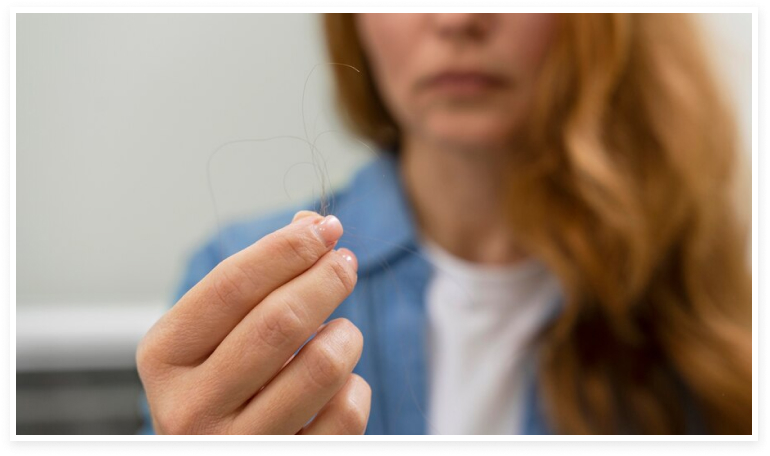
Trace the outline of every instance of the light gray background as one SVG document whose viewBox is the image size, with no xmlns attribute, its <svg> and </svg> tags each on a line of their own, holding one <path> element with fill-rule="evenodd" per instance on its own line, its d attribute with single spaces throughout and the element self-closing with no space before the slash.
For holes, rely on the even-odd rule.
<svg viewBox="0 0 770 456">
<path fill-rule="evenodd" d="M 122 341 L 131 345 L 170 301 L 189 252 L 215 232 L 216 221 L 206 178 L 208 160 L 215 148 L 228 141 L 286 135 L 305 136 L 302 119 L 302 88 L 314 65 L 328 61 L 322 41 L 320 16 L 304 14 L 18 14 L 17 19 L 17 320 L 19 366 L 46 346 L 50 348 L 39 363 L 54 363 L 53 347 L 83 338 L 76 349 L 84 353 L 91 340 L 128 331 Z M 277 140 L 268 142 L 229 146 L 213 158 L 211 170 L 220 216 L 224 220 L 257 215 L 310 197 L 321 190 L 310 167 L 296 164 L 309 160 L 309 147 L 299 141 Z M 701 15 L 708 34 L 708 45 L 736 108 L 747 153 L 751 130 L 751 16 L 747 14 Z M 340 128 L 332 104 L 329 66 L 319 65 L 308 82 L 304 110 L 310 140 L 324 130 Z M 325 134 L 318 139 L 318 146 L 327 160 L 331 182 L 340 186 L 372 153 L 343 134 Z"/>
<path fill-rule="evenodd" d="M 311 15 L 190 15 L 22 14 L 17 25 L 17 205 L 18 304 L 22 306 L 32 303 L 89 303 L 107 305 L 168 299 L 187 252 L 215 231 L 215 218 L 206 177 L 207 160 L 215 148 L 226 141 L 286 135 L 303 136 L 301 101 L 304 82 L 315 64 L 327 61 L 321 38 L 319 17 Z M 309 166 L 291 166 L 309 158 L 309 147 L 299 141 L 280 140 L 225 148 L 212 161 L 212 179 L 223 220 L 263 212 L 310 196 L 302 178 L 315 179 Z M 326 66 L 318 67 L 308 83 L 305 114 L 310 132 L 335 127 Z M 338 152 L 327 134 L 317 143 L 329 160 L 328 167 L 336 181 L 367 157 L 367 149 Z"/>
</svg>

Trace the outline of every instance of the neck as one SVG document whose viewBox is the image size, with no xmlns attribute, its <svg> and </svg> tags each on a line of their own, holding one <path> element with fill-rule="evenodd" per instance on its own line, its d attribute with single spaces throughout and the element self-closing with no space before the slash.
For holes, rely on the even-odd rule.
<svg viewBox="0 0 770 456">
<path fill-rule="evenodd" d="M 400 150 L 402 173 L 408 195 L 415 210 L 417 223 L 422 235 L 457 257 L 474 262 L 488 264 L 512 264 L 523 260 L 527 256 L 517 244 L 506 218 L 506 173 L 510 151 L 448 149 L 410 138 L 403 142 Z"/>
</svg>

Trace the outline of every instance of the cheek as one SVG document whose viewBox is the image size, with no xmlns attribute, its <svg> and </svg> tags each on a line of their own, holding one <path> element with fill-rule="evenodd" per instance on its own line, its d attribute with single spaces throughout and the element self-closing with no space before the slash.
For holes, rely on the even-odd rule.
<svg viewBox="0 0 770 456">
<path fill-rule="evenodd" d="M 403 14 L 361 14 L 358 20 L 359 34 L 371 67 L 377 85 L 385 99 L 401 98 L 408 89 L 411 68 L 418 31 L 418 26 L 415 15 Z"/>
<path fill-rule="evenodd" d="M 556 27 L 556 14 L 514 14 L 509 16 L 509 26 L 503 28 L 506 32 L 503 41 L 510 46 L 507 53 L 517 56 L 516 68 L 524 76 L 532 76 L 540 69 L 546 57 L 551 44 Z"/>
</svg>

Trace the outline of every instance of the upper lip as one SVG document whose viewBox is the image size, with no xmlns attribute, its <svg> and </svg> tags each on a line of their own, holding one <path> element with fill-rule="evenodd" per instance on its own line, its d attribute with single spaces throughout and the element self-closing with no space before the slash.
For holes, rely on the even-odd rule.
<svg viewBox="0 0 770 456">
<path fill-rule="evenodd" d="M 474 79 L 488 83 L 498 85 L 506 83 L 506 79 L 499 75 L 492 73 L 474 69 L 449 69 L 434 74 L 424 79 L 423 85 L 431 85 L 435 83 L 453 80 Z"/>
</svg>

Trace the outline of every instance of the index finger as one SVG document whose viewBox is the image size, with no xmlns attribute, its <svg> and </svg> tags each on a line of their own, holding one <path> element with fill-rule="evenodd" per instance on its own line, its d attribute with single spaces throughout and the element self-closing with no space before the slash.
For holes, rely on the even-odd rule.
<svg viewBox="0 0 770 456">
<path fill-rule="evenodd" d="M 264 237 L 248 247 L 224 260 L 182 297 L 179 301 L 152 329 L 152 337 L 160 337 L 163 341 L 163 353 L 157 354 L 165 363 L 175 365 L 190 365 L 205 359 L 254 306 L 258 304 L 274 290 L 301 274 L 315 264 L 317 260 L 333 248 L 344 231 L 340 222 L 334 215 L 323 217 L 317 214 L 304 211 L 297 214 L 291 224 Z"/>
</svg>

